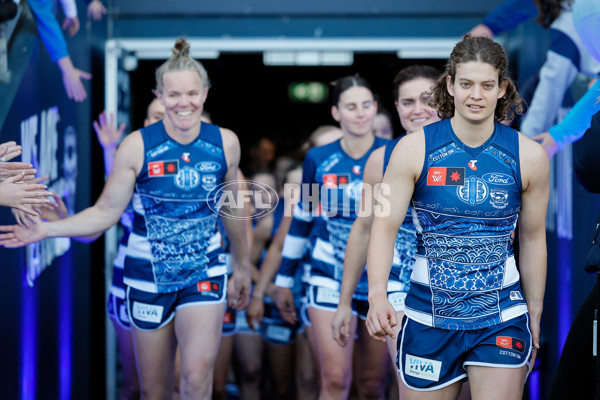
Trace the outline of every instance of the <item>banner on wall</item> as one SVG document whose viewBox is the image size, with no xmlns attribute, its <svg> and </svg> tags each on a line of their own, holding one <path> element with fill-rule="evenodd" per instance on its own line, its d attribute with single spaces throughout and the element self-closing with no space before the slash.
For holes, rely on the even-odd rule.
<svg viewBox="0 0 600 400">
<path fill-rule="evenodd" d="M 77 176 L 77 132 L 71 125 L 65 127 L 62 136 L 59 132 L 60 112 L 58 106 L 54 106 L 30 116 L 20 123 L 22 154 L 22 161 L 30 163 L 38 170 L 37 176 L 49 175 L 48 181 L 43 183 L 48 184 L 48 190 L 56 193 L 63 199 L 70 215 L 74 214 Z M 29 285 L 33 287 L 34 280 L 58 257 L 66 253 L 70 248 L 70 238 L 52 238 L 27 246 L 26 257 L 27 281 Z"/>
</svg>

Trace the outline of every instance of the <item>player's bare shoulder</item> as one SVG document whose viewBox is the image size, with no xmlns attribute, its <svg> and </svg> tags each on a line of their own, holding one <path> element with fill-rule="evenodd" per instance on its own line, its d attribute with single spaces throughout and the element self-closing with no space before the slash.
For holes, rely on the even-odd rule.
<svg viewBox="0 0 600 400">
<path fill-rule="evenodd" d="M 413 152 L 422 149 L 424 155 L 425 141 L 425 136 L 424 131 L 425 130 L 421 129 L 410 134 L 406 134 L 405 136 L 401 138 L 396 146 L 395 151 L 399 149 L 404 152 Z"/>
<path fill-rule="evenodd" d="M 115 160 L 115 166 L 119 165 L 121 169 L 123 167 L 132 169 L 139 173 L 144 161 L 144 144 L 141 132 L 140 130 L 136 130 L 125 137 L 117 149 Z"/>
<path fill-rule="evenodd" d="M 410 171 L 417 176 L 420 175 L 422 167 L 424 163 L 425 153 L 425 137 L 424 130 L 421 129 L 410 134 L 405 135 L 402 139 L 400 139 L 394 150 L 390 159 L 390 166 L 394 165 L 398 165 Z"/>
<path fill-rule="evenodd" d="M 142 136 L 140 129 L 132 132 L 126 136 L 118 147 L 118 151 L 121 151 L 121 149 L 128 151 L 137 150 L 140 154 L 144 154 L 144 148 Z"/>
<path fill-rule="evenodd" d="M 221 127 L 219 127 L 221 134 L 224 148 L 228 148 L 226 147 L 233 145 L 237 145 L 239 148 L 239 139 L 236 133 L 235 133 L 231 130 L 227 128 Z"/>
<path fill-rule="evenodd" d="M 367 160 L 364 168 L 363 181 L 366 183 L 373 185 L 378 183 L 382 181 L 383 175 L 385 150 L 386 146 L 383 146 L 373 151 Z"/>
<path fill-rule="evenodd" d="M 523 190 L 526 190 L 530 182 L 542 180 L 547 182 L 549 174 L 549 160 L 546 152 L 542 145 L 519 132 L 519 157 L 521 168 L 521 174 L 523 185 Z"/>
<path fill-rule="evenodd" d="M 230 170 L 237 169 L 241 155 L 240 143 L 237 135 L 231 130 L 223 127 L 219 127 L 221 134 L 224 152 L 227 163 Z"/>
<path fill-rule="evenodd" d="M 223 147 L 226 153 L 230 153 L 235 154 L 240 152 L 240 144 L 239 139 L 236 133 L 231 130 L 227 128 L 220 127 L 221 137 L 222 137 Z"/>
</svg>

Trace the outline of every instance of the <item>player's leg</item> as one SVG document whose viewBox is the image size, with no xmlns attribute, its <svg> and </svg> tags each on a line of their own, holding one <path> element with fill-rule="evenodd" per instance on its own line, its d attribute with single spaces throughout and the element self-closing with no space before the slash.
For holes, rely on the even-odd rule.
<svg viewBox="0 0 600 400">
<path fill-rule="evenodd" d="M 456 400 L 459 394 L 461 387 L 461 382 L 457 382 L 439 389 L 428 391 L 417 391 L 409 388 L 401 382 L 400 391 L 400 399 L 405 400 Z"/>
<path fill-rule="evenodd" d="M 364 321 L 360 317 L 358 321 L 357 358 L 356 378 L 358 392 L 360 400 L 367 399 L 385 399 L 385 390 L 391 365 L 387 344 L 377 341 L 370 337 Z"/>
<path fill-rule="evenodd" d="M 190 399 L 211 400 L 214 368 L 221 337 L 222 324 L 225 307 L 225 303 L 215 304 L 197 305 L 178 308 L 175 320 L 175 328 L 180 349 L 181 361 L 180 399 Z"/>
<path fill-rule="evenodd" d="M 240 331 L 234 336 L 234 352 L 239 372 L 238 380 L 240 388 L 241 397 L 245 400 L 261 399 L 260 387 L 262 372 L 263 351 L 264 347 L 263 340 L 259 334 Z M 238 315 L 238 319 L 242 318 Z"/>
<path fill-rule="evenodd" d="M 405 400 L 456 400 L 461 390 L 462 382 L 467 376 L 463 367 L 465 358 L 471 346 L 465 343 L 463 331 L 451 331 L 430 327 L 405 318 L 403 322 L 398 351 L 398 367 L 401 380 L 400 385 L 400 399 Z"/>
<path fill-rule="evenodd" d="M 493 326 L 467 333 L 473 338 L 468 341 L 473 345 L 467 356 L 465 363 L 469 381 L 472 398 L 476 400 L 480 399 L 501 400 L 520 400 L 522 397 L 532 352 L 532 340 L 529 328 L 529 316 L 525 314 Z"/>
<path fill-rule="evenodd" d="M 295 347 L 295 377 L 297 392 L 297 400 L 311 400 L 317 398 L 319 391 L 319 371 L 317 363 L 316 364 L 313 351 L 310 347 L 309 341 L 307 337 L 307 331 L 298 334 Z"/>
<path fill-rule="evenodd" d="M 469 378 L 472 400 L 522 400 L 523 393 L 528 365 L 518 368 L 497 368 L 469 365 L 466 370 Z"/>
<path fill-rule="evenodd" d="M 354 344 L 354 333 L 356 330 L 357 318 L 353 319 L 350 331 L 351 333 L 346 347 L 342 348 L 335 342 L 332 336 L 331 326 L 335 312 L 335 308 L 328 310 L 316 308 L 311 306 L 308 311 L 313 330 L 317 357 L 317 361 L 320 367 L 321 386 L 319 399 L 323 400 L 347 398 L 349 392 L 352 379 L 352 364 Z"/>
<path fill-rule="evenodd" d="M 163 400 L 171 397 L 173 392 L 174 372 L 174 360 L 177 341 L 175 335 L 173 319 L 174 315 L 174 306 L 178 293 L 166 294 L 159 294 L 146 292 L 129 287 L 127 293 L 127 303 L 132 329 L 132 335 L 142 398 L 146 400 Z"/>
<path fill-rule="evenodd" d="M 234 309 L 227 308 L 223 320 L 222 336 L 215 364 L 213 380 L 213 400 L 225 400 L 227 397 L 227 385 L 233 352 L 233 338 L 236 332 L 236 317 L 237 311 Z"/>
<path fill-rule="evenodd" d="M 125 299 L 122 299 L 112 294 L 109 295 L 109 314 L 114 327 L 120 356 L 122 373 L 122 385 L 120 395 L 120 400 L 136 400 L 140 398 L 140 391 L 139 382 L 135 360 L 135 355 L 130 323 L 127 311 Z"/>
<path fill-rule="evenodd" d="M 227 280 L 227 276 L 219 276 L 198 283 L 182 290 L 179 299 L 175 319 L 175 330 L 180 351 L 181 359 L 180 398 L 184 400 L 190 399 L 211 400 L 214 368 L 221 339 L 223 320 L 226 305 L 225 301 Z"/>
</svg>

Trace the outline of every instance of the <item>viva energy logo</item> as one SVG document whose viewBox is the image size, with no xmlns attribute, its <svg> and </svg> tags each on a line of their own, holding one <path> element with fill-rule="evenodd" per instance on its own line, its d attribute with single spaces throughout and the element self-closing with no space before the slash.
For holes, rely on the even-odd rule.
<svg viewBox="0 0 600 400">
<path fill-rule="evenodd" d="M 422 379 L 438 382 L 441 370 L 442 362 L 434 360 L 427 359 L 407 354 L 406 353 L 405 368 L 405 372 L 407 375 Z"/>
</svg>

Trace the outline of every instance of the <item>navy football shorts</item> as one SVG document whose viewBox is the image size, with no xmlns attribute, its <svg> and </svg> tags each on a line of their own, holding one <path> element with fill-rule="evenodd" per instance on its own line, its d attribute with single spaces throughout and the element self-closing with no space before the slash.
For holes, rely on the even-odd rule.
<svg viewBox="0 0 600 400">
<path fill-rule="evenodd" d="M 224 316 L 223 320 L 222 337 L 227 337 L 235 335 L 237 332 L 237 326 L 236 322 L 237 318 L 237 310 L 232 308 L 227 307 Z"/>
<path fill-rule="evenodd" d="M 294 343 L 298 334 L 302 333 L 304 329 L 301 316 L 295 324 L 291 324 L 284 320 L 275 303 L 270 297 L 265 296 L 264 301 L 264 314 L 260 329 L 261 337 L 268 343 L 274 345 L 289 345 Z M 301 313 L 301 303 L 294 304 L 298 313 Z"/>
<path fill-rule="evenodd" d="M 110 318 L 121 326 L 125 329 L 130 330 L 130 321 L 127 307 L 125 298 L 120 296 L 114 292 L 112 286 L 108 296 L 107 305 L 107 311 Z"/>
<path fill-rule="evenodd" d="M 164 326 L 172 320 L 177 309 L 184 307 L 224 303 L 226 301 L 227 289 L 227 275 L 222 275 L 201 281 L 178 291 L 170 293 L 152 293 L 143 291 L 132 287 L 128 287 L 127 294 L 127 304 L 131 322 L 137 329 L 149 331 L 156 330 Z"/>
<path fill-rule="evenodd" d="M 340 292 L 324 286 L 320 286 L 310 285 L 307 290 L 308 302 L 307 307 L 314 308 L 335 313 L 339 304 Z M 356 305 L 353 299 L 352 308 L 353 314 L 357 315 Z"/>
<path fill-rule="evenodd" d="M 528 314 L 525 314 L 497 325 L 477 330 L 448 330 L 430 327 L 406 318 L 399 340 L 397 363 L 399 373 L 406 386 L 416 391 L 426 391 L 440 389 L 467 377 L 466 366 L 470 365 L 503 368 L 520 368 L 529 364 L 532 352 L 531 337 Z"/>
</svg>

